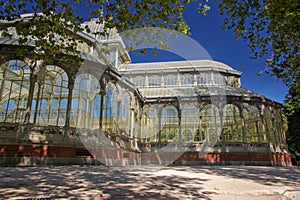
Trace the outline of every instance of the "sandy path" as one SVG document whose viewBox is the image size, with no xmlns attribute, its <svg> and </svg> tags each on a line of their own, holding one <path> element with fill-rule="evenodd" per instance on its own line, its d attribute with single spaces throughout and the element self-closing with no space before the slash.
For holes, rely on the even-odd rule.
<svg viewBox="0 0 300 200">
<path fill-rule="evenodd" d="M 179 199 L 211 199 L 215 200 L 230 199 L 256 200 L 258 199 L 275 200 L 282 199 L 282 194 L 287 190 L 292 190 L 293 199 L 300 199 L 300 169 L 293 167 L 269 167 L 247 166 L 209 166 L 175 167 L 153 166 L 111 167 L 109 168 L 101 166 L 95 167 L 63 166 L 65 167 L 33 167 L 15 168 L 11 167 L 1 168 L 0 177 L 0 199 L 6 199 L 20 197 L 52 197 L 52 199 L 91 199 L 90 196 L 94 197 L 93 199 Z"/>
</svg>

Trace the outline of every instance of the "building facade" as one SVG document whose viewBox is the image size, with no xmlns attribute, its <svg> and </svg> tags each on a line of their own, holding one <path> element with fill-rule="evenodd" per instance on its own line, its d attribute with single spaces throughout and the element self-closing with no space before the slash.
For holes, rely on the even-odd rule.
<svg viewBox="0 0 300 200">
<path fill-rule="evenodd" d="M 101 141 L 92 139 L 99 130 L 121 152 L 126 150 L 126 154 L 121 154 L 118 159 L 136 160 L 132 163 L 142 163 L 144 153 L 155 153 L 161 148 L 170 144 L 188 144 L 188 148 L 169 164 L 241 164 L 264 165 L 290 165 L 290 157 L 287 149 L 280 104 L 261 95 L 243 88 L 240 81 L 241 73 L 226 64 L 209 60 L 194 60 L 170 62 L 144 63 L 132 64 L 121 37 L 112 29 L 109 36 L 93 35 L 83 32 L 75 35 L 85 42 L 78 46 L 83 62 L 79 64 L 70 63 L 57 58 L 48 63 L 43 60 L 31 60 L 25 56 L 21 57 L 14 52 L 25 47 L 29 53 L 35 49 L 32 45 L 20 46 L 16 38 L 0 38 L 0 72 L 0 165 L 74 164 L 95 163 L 100 155 L 110 157 L 115 152 L 99 150 L 100 154 L 90 151 L 81 137 L 83 132 L 87 132 L 90 144 L 101 149 Z M 92 31 L 101 28 L 95 21 L 86 22 Z M 203 151 L 203 145 L 210 144 L 209 150 Z M 202 150 L 204 154 L 199 156 Z"/>
</svg>

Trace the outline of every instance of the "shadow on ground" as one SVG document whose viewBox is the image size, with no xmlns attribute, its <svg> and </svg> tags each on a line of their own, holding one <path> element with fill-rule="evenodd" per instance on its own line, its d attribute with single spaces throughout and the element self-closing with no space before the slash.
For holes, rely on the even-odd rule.
<svg viewBox="0 0 300 200">
<path fill-rule="evenodd" d="M 236 179 L 248 180 L 267 185 L 280 187 L 281 185 L 285 186 L 296 187 L 300 180 L 299 174 L 300 170 L 293 167 L 263 167 L 241 166 L 192 166 L 170 167 L 157 166 L 121 167 L 115 167 L 109 168 L 101 166 L 91 166 L 87 167 L 74 166 L 70 167 L 26 167 L 22 168 L 18 167 L 14 168 L 13 167 L 1 168 L 0 177 L 0 199 L 5 199 L 23 196 L 23 197 L 50 196 L 57 198 L 77 199 L 83 195 L 92 194 L 110 194 L 111 199 L 175 199 L 211 199 L 219 192 L 212 189 L 207 189 L 206 184 L 212 181 L 213 177 L 226 177 Z"/>
<path fill-rule="evenodd" d="M 266 185 L 271 185 L 269 186 L 275 185 L 296 186 L 295 183 L 300 187 L 300 169 L 295 167 L 280 167 L 258 166 L 201 166 L 203 167 L 197 166 L 191 166 L 190 170 L 198 172 L 200 167 L 202 170 L 206 170 L 206 173 L 214 175 L 219 175 L 226 176 L 232 178 L 251 180 Z M 184 168 L 180 170 L 185 170 Z"/>
<path fill-rule="evenodd" d="M 120 168 L 90 167 L 57 167 L 53 168 L 41 167 L 31 167 L 29 168 L 2 168 L 0 175 L 0 199 L 5 199 L 15 197 L 51 196 L 55 198 L 61 198 L 76 199 L 84 194 L 107 193 L 111 195 L 111 199 L 202 199 L 210 199 L 209 195 L 213 193 L 203 191 L 202 184 L 208 180 L 203 179 L 185 178 L 178 176 L 152 176 L 145 173 L 151 172 L 151 168 L 139 169 L 139 174 L 133 173 L 132 169 L 127 168 L 128 170 Z"/>
</svg>

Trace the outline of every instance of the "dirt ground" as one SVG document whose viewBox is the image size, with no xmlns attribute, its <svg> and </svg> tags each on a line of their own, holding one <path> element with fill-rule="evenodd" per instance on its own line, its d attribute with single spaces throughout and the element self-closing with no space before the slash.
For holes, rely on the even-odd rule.
<svg viewBox="0 0 300 200">
<path fill-rule="evenodd" d="M 273 167 L 251 166 L 185 166 L 177 167 L 155 166 L 138 166 L 116 167 L 92 166 L 64 166 L 60 167 L 6 167 L 0 168 L 0 199 L 89 199 L 160 199 L 164 200 L 175 199 L 197 199 L 226 200 L 230 199 L 255 200 L 261 199 L 266 200 L 291 199 L 300 200 L 300 169 L 295 167 Z"/>
</svg>

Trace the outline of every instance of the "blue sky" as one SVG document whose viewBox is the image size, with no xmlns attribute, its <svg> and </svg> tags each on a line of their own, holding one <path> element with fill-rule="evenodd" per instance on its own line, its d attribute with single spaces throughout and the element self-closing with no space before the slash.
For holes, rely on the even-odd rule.
<svg viewBox="0 0 300 200">
<path fill-rule="evenodd" d="M 184 18 L 191 29 L 191 35 L 188 35 L 202 46 L 208 53 L 212 59 L 226 64 L 237 70 L 242 72 L 241 83 L 242 83 L 242 87 L 263 95 L 282 104 L 288 91 L 287 87 L 279 80 L 277 78 L 263 73 L 260 77 L 256 75 L 265 69 L 264 60 L 263 58 L 254 60 L 250 59 L 250 50 L 242 39 L 236 40 L 234 38 L 234 32 L 231 30 L 221 30 L 222 17 L 219 13 L 217 3 L 213 1 L 209 1 L 211 8 L 206 17 L 198 13 L 195 4 L 188 5 L 184 14 Z M 133 63 L 144 62 L 167 61 L 176 60 L 183 60 L 182 58 L 171 53 L 166 52 L 164 53 L 160 52 L 160 56 L 154 56 L 149 52 L 145 55 L 138 55 L 135 53 L 130 53 L 131 58 Z M 87 15 L 87 9 L 81 9 L 79 6 L 77 12 L 83 15 Z"/>
<path fill-rule="evenodd" d="M 235 69 L 242 72 L 241 83 L 242 81 L 242 87 L 261 94 L 269 98 L 278 102 L 283 103 L 288 88 L 279 80 L 277 78 L 263 73 L 260 77 L 255 74 L 265 69 L 264 63 L 264 59 L 253 60 L 249 58 L 250 54 L 250 51 L 245 42 L 241 39 L 235 41 L 233 31 L 225 31 L 221 29 L 222 20 L 222 16 L 220 16 L 216 3 L 212 2 L 211 9 L 207 16 L 197 13 L 196 7 L 192 5 L 187 6 L 184 18 L 191 29 L 191 33 L 190 37 L 197 41 L 210 55 L 213 60 L 219 61 L 229 65 L 230 66 Z M 162 61 L 179 60 L 182 58 L 169 53 L 160 53 L 160 56 L 152 56 L 149 52 L 145 55 L 138 55 L 135 53 L 131 53 L 132 62 L 145 62 Z"/>
<path fill-rule="evenodd" d="M 217 3 L 213 1 L 210 1 L 211 9 L 206 17 L 198 13 L 195 5 L 193 4 L 186 7 L 186 11 L 184 17 L 191 29 L 191 33 L 190 37 L 199 43 L 209 54 L 213 60 L 222 62 L 243 73 L 241 78 L 242 86 L 245 88 L 261 94 L 275 101 L 282 103 L 287 93 L 287 87 L 279 80 L 275 77 L 265 74 L 258 76 L 255 74 L 265 69 L 264 63 L 264 59 L 251 60 L 249 57 L 250 55 L 250 51 L 245 42 L 241 39 L 235 41 L 233 31 L 225 31 L 221 29 L 222 20 L 222 16 L 220 16 L 219 11 L 217 7 Z M 146 62 L 161 61 L 180 60 L 181 58 L 175 55 L 168 53 L 161 54 L 160 56 L 154 56 L 149 53 L 145 55 L 138 55 L 134 53 L 130 53 L 133 62 Z M 77 5 L 75 10 L 81 15 L 85 16 L 89 12 L 86 8 Z"/>
</svg>

